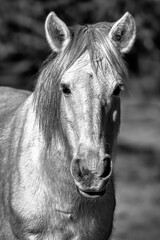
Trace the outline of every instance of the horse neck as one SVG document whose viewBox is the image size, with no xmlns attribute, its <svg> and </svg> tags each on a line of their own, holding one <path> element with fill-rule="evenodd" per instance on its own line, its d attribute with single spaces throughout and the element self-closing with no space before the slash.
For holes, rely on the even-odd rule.
<svg viewBox="0 0 160 240">
<path fill-rule="evenodd" d="M 66 192 L 68 188 L 67 184 L 73 185 L 73 181 L 72 177 L 70 173 L 70 166 L 69 160 L 70 156 L 66 140 L 57 134 L 53 138 L 49 147 L 48 146 L 45 140 L 44 134 L 40 128 L 39 123 L 36 117 L 36 113 L 33 102 L 34 94 L 31 94 L 29 98 L 25 102 L 17 114 L 16 121 L 21 118 L 21 122 L 17 124 L 17 128 L 20 130 L 15 132 L 19 132 L 19 136 L 15 135 L 19 140 L 17 144 L 17 149 L 21 149 L 18 162 L 21 173 L 26 173 L 21 177 L 24 178 L 24 182 L 27 182 L 27 178 L 32 178 L 32 181 L 38 181 L 35 179 L 39 179 L 39 183 L 36 184 L 42 184 L 46 185 L 47 191 L 51 190 L 49 194 L 52 194 L 54 191 L 54 195 L 62 192 L 61 190 L 62 186 L 66 185 Z M 33 174 L 27 174 L 32 173 Z"/>
<path fill-rule="evenodd" d="M 33 103 L 33 94 L 31 94 L 25 101 L 17 110 L 15 114 L 14 121 L 13 123 L 12 121 L 12 134 L 13 136 L 12 141 L 12 146 L 13 146 L 12 150 L 15 161 L 20 165 L 20 164 L 24 164 L 26 162 L 34 164 L 38 164 L 39 160 L 40 153 L 43 145 L 43 138 L 41 133 L 39 130 L 38 123 L 36 119 L 36 116 Z"/>
</svg>

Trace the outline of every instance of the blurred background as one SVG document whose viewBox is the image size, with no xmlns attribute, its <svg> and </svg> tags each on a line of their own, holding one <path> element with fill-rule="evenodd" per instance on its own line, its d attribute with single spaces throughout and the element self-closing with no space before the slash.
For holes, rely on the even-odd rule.
<svg viewBox="0 0 160 240">
<path fill-rule="evenodd" d="M 69 25 L 89 23 L 93 23 L 101 21 L 117 21 L 127 10 L 131 13 L 135 19 L 137 27 L 137 38 L 134 46 L 131 52 L 125 57 L 129 70 L 129 79 L 126 85 L 126 91 L 122 95 L 122 121 L 117 158 L 115 166 L 115 173 L 117 204 L 113 235 L 113 240 L 160 240 L 160 234 L 160 143 L 160 0 L 84 0 L 13 0 L 0 0 L 0 85 L 10 86 L 23 89 L 33 90 L 35 85 L 39 70 L 43 62 L 49 54 L 50 51 L 45 39 L 44 28 L 44 22 L 47 15 L 52 10 L 56 12 L 59 17 Z"/>
</svg>

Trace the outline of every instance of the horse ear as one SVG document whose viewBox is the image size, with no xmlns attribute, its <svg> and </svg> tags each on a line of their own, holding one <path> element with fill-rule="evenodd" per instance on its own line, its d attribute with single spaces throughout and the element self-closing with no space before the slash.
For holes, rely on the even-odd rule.
<svg viewBox="0 0 160 240">
<path fill-rule="evenodd" d="M 115 22 L 110 30 L 109 35 L 108 35 L 111 42 L 119 49 L 121 53 L 126 53 L 130 51 L 134 43 L 136 35 L 136 27 L 135 22 L 131 14 L 127 12 L 116 22 Z"/>
<path fill-rule="evenodd" d="M 46 19 L 45 24 L 45 31 L 47 40 L 50 46 L 53 51 L 58 53 L 59 52 L 64 50 L 68 44 L 70 40 L 70 32 L 68 28 L 64 22 L 59 18 L 57 16 L 54 12 L 50 12 Z"/>
</svg>

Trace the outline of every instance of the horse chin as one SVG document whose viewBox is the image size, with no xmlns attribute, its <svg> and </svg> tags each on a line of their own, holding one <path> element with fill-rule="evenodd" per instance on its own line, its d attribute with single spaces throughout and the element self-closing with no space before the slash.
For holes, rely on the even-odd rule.
<svg viewBox="0 0 160 240">
<path fill-rule="evenodd" d="M 82 189 L 76 188 L 78 189 L 78 193 L 82 196 L 89 199 L 95 199 L 103 197 L 106 191 L 106 189 L 102 189 L 104 190 L 97 192 L 87 191 L 83 191 Z"/>
</svg>

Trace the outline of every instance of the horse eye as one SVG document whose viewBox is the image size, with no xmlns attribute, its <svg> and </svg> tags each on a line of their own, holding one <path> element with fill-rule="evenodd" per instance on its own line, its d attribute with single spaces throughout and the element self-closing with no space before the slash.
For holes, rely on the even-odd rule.
<svg viewBox="0 0 160 240">
<path fill-rule="evenodd" d="M 119 96 L 119 95 L 121 91 L 122 89 L 123 91 L 123 86 L 119 85 L 117 85 L 114 90 L 113 93 L 114 96 Z"/>
<path fill-rule="evenodd" d="M 63 93 L 66 95 L 70 95 L 71 93 L 71 89 L 70 91 L 69 85 L 65 84 L 61 84 L 61 88 Z"/>
</svg>

